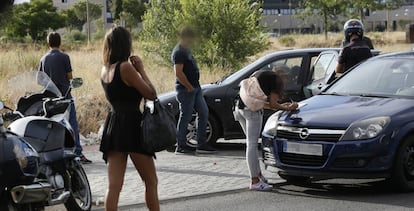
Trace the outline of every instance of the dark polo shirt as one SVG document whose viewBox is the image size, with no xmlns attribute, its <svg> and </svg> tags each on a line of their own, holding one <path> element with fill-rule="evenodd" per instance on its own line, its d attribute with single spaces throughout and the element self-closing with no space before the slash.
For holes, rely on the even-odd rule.
<svg viewBox="0 0 414 211">
<path fill-rule="evenodd" d="M 171 57 L 172 62 L 174 65 L 177 64 L 183 64 L 183 71 L 188 80 L 192 85 L 195 88 L 201 87 L 200 86 L 199 80 L 200 76 L 199 69 L 195 60 L 194 57 L 189 49 L 185 48 L 178 44 L 177 44 L 173 50 Z M 176 88 L 179 89 L 185 89 L 185 88 L 177 79 L 176 81 Z"/>
<path fill-rule="evenodd" d="M 68 55 L 64 53 L 59 50 L 52 50 L 45 54 L 42 58 L 40 62 L 39 71 L 43 71 L 48 75 L 58 88 L 63 95 L 66 93 L 70 86 L 70 82 L 67 77 L 68 73 L 72 72 L 72 69 L 70 59 Z M 70 97 L 70 92 L 69 95 Z"/>
</svg>

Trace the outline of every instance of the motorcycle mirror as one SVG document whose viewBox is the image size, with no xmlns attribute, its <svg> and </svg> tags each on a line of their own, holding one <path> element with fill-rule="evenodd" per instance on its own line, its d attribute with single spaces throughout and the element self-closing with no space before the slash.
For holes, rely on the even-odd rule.
<svg viewBox="0 0 414 211">
<path fill-rule="evenodd" d="M 4 105 L 3 102 L 0 101 L 0 110 L 4 109 Z"/>
<path fill-rule="evenodd" d="M 71 86 L 73 89 L 81 87 L 83 84 L 83 79 L 81 78 L 75 78 L 71 80 Z"/>
</svg>

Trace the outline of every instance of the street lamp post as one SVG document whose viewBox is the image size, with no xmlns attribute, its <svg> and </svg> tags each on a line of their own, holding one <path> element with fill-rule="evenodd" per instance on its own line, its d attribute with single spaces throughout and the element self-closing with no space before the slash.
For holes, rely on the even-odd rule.
<svg viewBox="0 0 414 211">
<path fill-rule="evenodd" d="M 390 11 L 388 7 L 386 11 L 387 21 L 387 30 L 389 33 L 390 29 L 390 24 L 391 20 L 390 15 Z"/>
<path fill-rule="evenodd" d="M 87 40 L 88 46 L 90 45 L 91 37 L 90 31 L 91 31 L 90 19 L 89 14 L 89 0 L 86 0 L 86 13 L 87 29 Z"/>
<path fill-rule="evenodd" d="M 289 29 L 290 27 L 289 31 L 291 34 L 293 26 L 292 25 L 292 14 L 293 16 L 292 7 L 292 2 L 293 1 L 289 0 L 288 7 L 289 5 L 289 13 L 288 11 L 289 17 Z"/>
</svg>

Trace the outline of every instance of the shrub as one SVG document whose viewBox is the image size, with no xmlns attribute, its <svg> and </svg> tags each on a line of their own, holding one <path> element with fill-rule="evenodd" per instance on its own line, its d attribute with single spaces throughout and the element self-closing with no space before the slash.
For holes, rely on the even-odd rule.
<svg viewBox="0 0 414 211">
<path fill-rule="evenodd" d="M 263 50 L 269 42 L 263 34 L 263 29 L 259 23 L 262 17 L 259 4 L 251 4 L 250 1 L 241 0 L 155 0 L 151 2 L 151 6 L 143 17 L 143 29 L 141 39 L 145 45 L 143 46 L 148 52 L 152 52 L 158 54 L 167 62 L 169 62 L 171 52 L 177 41 L 177 36 L 179 29 L 183 26 L 192 26 L 199 35 L 196 48 L 194 50 L 194 54 L 199 63 L 211 66 L 236 67 L 245 61 L 247 57 L 255 54 Z"/>
<path fill-rule="evenodd" d="M 292 47 L 296 45 L 296 42 L 293 36 L 289 35 L 285 35 L 279 38 L 279 43 L 287 47 Z"/>
<path fill-rule="evenodd" d="M 78 30 L 74 30 L 70 31 L 65 34 L 65 38 L 70 41 L 75 42 L 83 42 L 87 40 L 87 35 Z"/>
<path fill-rule="evenodd" d="M 101 30 L 99 31 L 98 31 L 92 34 L 92 36 L 93 40 L 97 41 L 101 41 L 103 40 L 106 33 L 105 31 Z"/>
</svg>

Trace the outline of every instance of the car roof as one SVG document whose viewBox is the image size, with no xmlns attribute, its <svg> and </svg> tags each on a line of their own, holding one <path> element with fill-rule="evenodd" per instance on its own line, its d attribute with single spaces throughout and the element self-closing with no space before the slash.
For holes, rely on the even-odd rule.
<svg viewBox="0 0 414 211">
<path fill-rule="evenodd" d="M 321 53 L 325 51 L 336 51 L 338 52 L 342 49 L 338 48 L 305 48 L 303 49 L 292 49 L 282 50 L 271 53 L 268 54 L 263 57 L 266 58 L 271 58 L 279 56 L 283 56 L 287 54 L 292 54 L 292 55 L 296 54 L 311 53 Z"/>
<path fill-rule="evenodd" d="M 414 57 L 414 51 L 409 51 L 405 52 L 401 52 L 389 53 L 381 55 L 380 55 L 376 57 L 371 58 L 370 60 L 384 59 L 391 58 L 400 58 L 413 59 Z"/>
<path fill-rule="evenodd" d="M 267 59 L 279 56 L 291 55 L 307 53 L 320 53 L 328 51 L 334 51 L 338 53 L 341 51 L 341 48 L 305 48 L 301 49 L 289 49 L 277 51 L 268 54 L 262 57 L 262 59 Z M 378 50 L 375 49 L 370 51 L 374 54 L 373 55 L 377 56 L 382 52 L 379 50 Z"/>
</svg>

